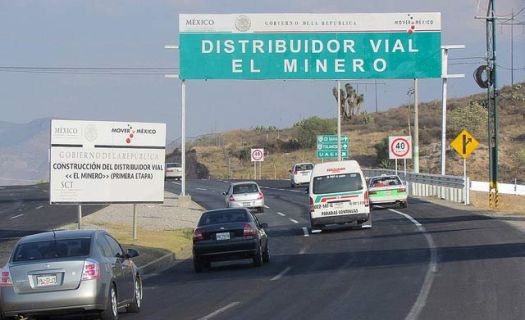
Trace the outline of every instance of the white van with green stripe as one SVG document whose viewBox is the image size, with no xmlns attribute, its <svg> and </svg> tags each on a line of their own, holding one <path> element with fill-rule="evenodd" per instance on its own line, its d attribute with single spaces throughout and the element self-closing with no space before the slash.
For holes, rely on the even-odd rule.
<svg viewBox="0 0 525 320">
<path fill-rule="evenodd" d="M 310 215 L 310 220 L 312 229 L 322 229 L 327 225 L 353 223 L 361 226 L 370 219 L 370 210 L 367 187 L 365 178 L 357 161 L 353 160 L 339 161 L 316 164 L 313 169 L 309 187 Z"/>
</svg>

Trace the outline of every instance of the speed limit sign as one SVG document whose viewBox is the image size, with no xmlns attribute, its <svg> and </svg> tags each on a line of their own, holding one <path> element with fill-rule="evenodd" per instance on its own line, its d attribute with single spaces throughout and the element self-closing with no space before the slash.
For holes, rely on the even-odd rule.
<svg viewBox="0 0 525 320">
<path fill-rule="evenodd" d="M 412 159 L 412 141 L 411 136 L 389 136 L 389 159 Z"/>
<path fill-rule="evenodd" d="M 257 161 L 264 161 L 264 149 L 260 148 L 258 149 L 251 149 L 251 160 L 252 162 Z"/>
</svg>

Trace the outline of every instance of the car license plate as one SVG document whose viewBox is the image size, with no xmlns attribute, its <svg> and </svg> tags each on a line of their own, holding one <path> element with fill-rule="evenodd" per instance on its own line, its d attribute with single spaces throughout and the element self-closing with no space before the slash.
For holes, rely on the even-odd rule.
<svg viewBox="0 0 525 320">
<path fill-rule="evenodd" d="M 344 204 L 341 202 L 337 202 L 339 203 L 334 203 L 333 206 L 335 208 L 342 208 Z"/>
<path fill-rule="evenodd" d="M 230 233 L 228 232 L 223 232 L 221 233 L 216 233 L 216 240 L 229 240 L 230 238 Z"/>
<path fill-rule="evenodd" d="M 44 275 L 42 276 L 37 276 L 37 287 L 52 286 L 57 284 L 57 279 L 56 275 Z"/>
<path fill-rule="evenodd" d="M 243 202 L 243 206 L 247 207 L 251 205 L 251 202 Z"/>
</svg>

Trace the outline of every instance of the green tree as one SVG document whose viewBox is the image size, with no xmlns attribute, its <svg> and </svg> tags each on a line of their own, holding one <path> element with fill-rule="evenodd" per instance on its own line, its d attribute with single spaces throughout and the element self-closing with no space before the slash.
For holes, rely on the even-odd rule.
<svg viewBox="0 0 525 320">
<path fill-rule="evenodd" d="M 376 157 L 377 155 L 376 161 L 379 167 L 383 168 L 387 168 L 392 167 L 393 163 L 392 164 L 393 161 L 389 159 L 389 150 L 388 152 L 389 140 L 386 136 L 383 140 L 373 146 L 376 151 Z"/>
<path fill-rule="evenodd" d="M 298 135 L 297 140 L 299 144 L 302 148 L 311 148 L 316 145 L 316 141 L 317 135 L 324 134 L 332 134 L 336 133 L 336 124 L 335 120 L 331 119 L 322 119 L 316 116 L 306 119 L 293 125 L 298 128 Z"/>
<path fill-rule="evenodd" d="M 487 135 L 487 129 L 488 113 L 485 107 L 476 101 L 472 101 L 465 107 L 459 107 L 449 112 L 448 136 L 455 136 L 465 129 L 467 130 L 478 139 Z"/>
<path fill-rule="evenodd" d="M 523 181 L 525 178 L 522 173 L 525 171 L 525 149 L 521 148 L 514 153 L 512 158 L 515 171 L 515 178 L 521 181 Z"/>
<path fill-rule="evenodd" d="M 356 89 L 354 89 L 350 83 L 346 83 L 344 87 L 340 89 L 340 96 L 341 100 L 340 105 L 342 115 L 345 120 L 349 120 L 358 115 L 360 110 L 361 105 L 364 101 L 364 95 L 358 93 Z M 337 88 L 334 87 L 332 90 L 332 94 L 337 101 L 338 98 L 338 93 Z"/>
</svg>

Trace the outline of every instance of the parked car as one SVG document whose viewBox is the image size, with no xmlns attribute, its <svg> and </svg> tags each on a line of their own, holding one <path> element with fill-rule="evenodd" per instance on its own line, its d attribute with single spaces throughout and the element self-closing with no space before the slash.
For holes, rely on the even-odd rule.
<svg viewBox="0 0 525 320">
<path fill-rule="evenodd" d="M 238 182 L 234 183 L 231 183 L 227 191 L 222 193 L 225 197 L 225 201 L 226 207 L 233 208 L 243 207 L 244 208 L 254 209 L 259 212 L 264 212 L 264 195 L 259 186 L 256 182 Z"/>
<path fill-rule="evenodd" d="M 43 316 L 74 313 L 98 313 L 101 319 L 118 319 L 118 310 L 125 307 L 128 312 L 139 312 L 143 298 L 141 277 L 137 268 L 131 258 L 138 256 L 138 251 L 131 249 L 124 251 L 119 243 L 107 232 L 100 230 L 75 230 L 67 231 L 46 232 L 24 237 L 18 241 L 5 267 L 1 270 L 0 287 L 0 302 L 1 318 L 12 317 Z"/>
<path fill-rule="evenodd" d="M 407 208 L 408 205 L 407 200 L 407 192 L 406 187 L 401 180 L 398 175 L 383 175 L 369 178 L 369 198 L 371 205 L 386 204 L 394 204 L 402 208 Z"/>
<path fill-rule="evenodd" d="M 165 166 L 165 179 L 172 179 L 181 180 L 182 176 L 182 167 L 180 163 L 166 163 Z"/>
<path fill-rule="evenodd" d="M 260 266 L 270 260 L 270 255 L 267 235 L 264 229 L 267 228 L 267 224 L 259 222 L 256 216 L 248 210 L 244 208 L 228 208 L 208 211 L 203 213 L 193 234 L 193 256 L 194 270 L 199 273 L 210 267 L 211 262 L 240 259 L 253 259 L 254 266 Z"/>
<path fill-rule="evenodd" d="M 292 166 L 291 170 L 289 170 L 290 176 L 289 174 L 291 187 L 294 188 L 299 185 L 308 184 L 310 183 L 311 174 L 314 167 L 315 166 L 311 163 L 297 163 Z"/>
</svg>

